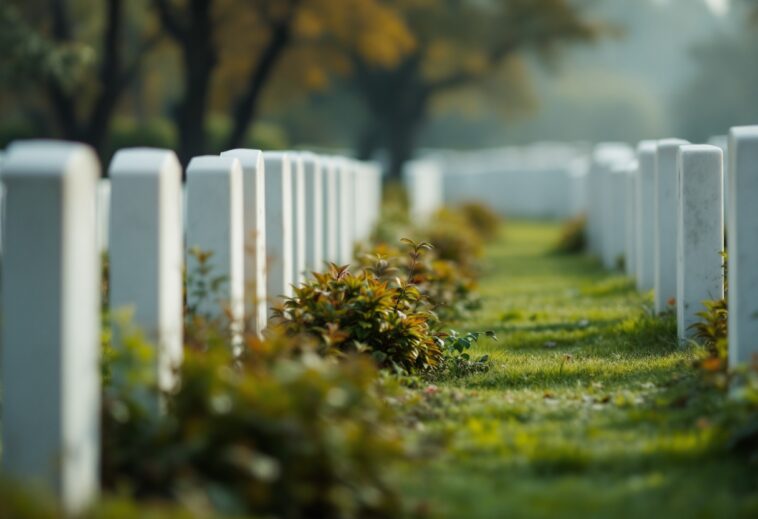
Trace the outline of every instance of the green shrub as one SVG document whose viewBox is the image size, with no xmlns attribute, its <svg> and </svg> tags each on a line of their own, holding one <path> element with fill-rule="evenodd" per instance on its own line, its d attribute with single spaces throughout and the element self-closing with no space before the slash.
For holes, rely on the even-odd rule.
<svg viewBox="0 0 758 519">
<path fill-rule="evenodd" d="M 553 248 L 553 252 L 557 254 L 578 254 L 583 252 L 586 247 L 586 215 L 580 215 L 566 221 L 563 226 L 558 241 Z"/>
<path fill-rule="evenodd" d="M 158 393 L 148 347 L 134 340 L 116 352 L 113 361 L 126 376 L 114 377 L 104 394 L 102 478 L 106 490 L 124 492 L 138 499 L 198 504 L 216 514 L 302 518 L 311 517 L 397 517 L 401 503 L 387 478 L 387 468 L 404 453 L 403 444 L 393 426 L 394 413 L 384 402 L 373 363 L 362 357 L 349 357 L 340 362 L 321 358 L 304 346 L 278 337 L 262 342 L 248 336 L 243 354 L 236 357 L 229 346 L 202 350 L 187 349 L 179 372 L 181 383 L 171 394 Z M 162 402 L 163 413 L 155 413 L 135 388 Z M 285 354 L 298 350 L 298 355 Z"/>
<path fill-rule="evenodd" d="M 461 205 L 459 209 L 471 228 L 475 230 L 483 239 L 488 240 L 495 239 L 502 220 L 500 216 L 486 204 L 479 202 L 468 202 Z"/>
<path fill-rule="evenodd" d="M 430 225 L 421 230 L 422 235 L 433 245 L 436 254 L 439 259 L 451 261 L 457 265 L 460 271 L 469 274 L 474 273 L 477 269 L 478 260 L 483 252 L 482 239 L 476 231 L 472 230 L 464 216 L 460 213 L 443 208 L 435 214 Z"/>
<path fill-rule="evenodd" d="M 413 263 L 413 281 L 423 295 L 428 307 L 443 321 L 455 320 L 467 316 L 470 311 L 479 307 L 479 300 L 475 292 L 477 284 L 475 278 L 458 267 L 454 262 L 437 258 L 436 251 L 433 249 Z M 358 255 L 360 265 L 371 270 L 381 279 L 390 282 L 397 276 L 409 277 L 411 265 L 410 257 L 401 253 L 398 248 L 383 244 L 379 244 L 372 249 Z"/>
<path fill-rule="evenodd" d="M 707 357 L 699 362 L 700 367 L 709 372 L 725 372 L 728 365 L 728 287 L 727 252 L 722 253 L 724 277 L 724 297 L 720 299 L 702 301 L 705 309 L 697 314 L 701 321 L 691 326 L 695 333 L 695 339 L 706 348 Z"/>
<path fill-rule="evenodd" d="M 433 374 L 437 378 L 457 378 L 479 373 L 486 373 L 490 367 L 490 360 L 488 355 L 482 355 L 476 358 L 471 357 L 469 350 L 484 335 L 492 339 L 497 340 L 495 333 L 490 331 L 486 332 L 470 332 L 460 336 L 456 330 L 451 330 L 444 336 L 443 360 Z"/>
<path fill-rule="evenodd" d="M 343 356 L 356 352 L 370 353 L 380 367 L 397 369 L 408 372 L 428 369 L 438 364 L 441 355 L 440 340 L 432 331 L 436 318 L 428 309 L 424 296 L 414 282 L 415 266 L 429 244 L 413 244 L 410 254 L 411 262 L 408 275 L 403 279 L 395 276 L 390 282 L 372 269 L 366 269 L 354 274 L 345 267 L 331 265 L 327 273 L 315 274 L 313 279 L 296 288 L 294 296 L 286 300 L 274 313 L 279 325 L 289 336 L 306 336 L 317 341 L 321 354 Z M 377 265 L 377 270 L 383 269 L 383 265 Z"/>
</svg>

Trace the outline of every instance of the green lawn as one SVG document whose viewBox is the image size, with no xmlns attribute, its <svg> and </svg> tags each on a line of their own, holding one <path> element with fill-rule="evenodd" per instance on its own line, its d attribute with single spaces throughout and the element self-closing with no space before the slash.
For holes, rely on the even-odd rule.
<svg viewBox="0 0 758 519">
<path fill-rule="evenodd" d="M 692 366 L 698 351 L 676 346 L 674 320 L 650 318 L 650 296 L 637 294 L 626 277 L 605 273 L 597 263 L 585 257 L 553 256 L 548 251 L 560 231 L 554 223 L 510 223 L 499 240 L 486 250 L 487 271 L 480 283 L 484 306 L 462 329 L 496 331 L 500 341 L 483 340 L 476 351 L 492 356 L 490 372 L 440 385 L 439 392 L 429 388 L 416 428 L 422 445 L 429 446 L 429 456 L 402 471 L 402 483 L 417 507 L 433 517 L 466 518 L 534 517 L 725 517 L 758 517 L 757 471 L 737 455 L 724 452 L 723 396 L 720 392 L 703 388 Z"/>
</svg>

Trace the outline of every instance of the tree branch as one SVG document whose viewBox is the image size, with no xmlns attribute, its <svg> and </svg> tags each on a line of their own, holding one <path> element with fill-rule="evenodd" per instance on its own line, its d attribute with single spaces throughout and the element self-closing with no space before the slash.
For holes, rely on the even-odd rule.
<svg viewBox="0 0 758 519">
<path fill-rule="evenodd" d="M 184 41 L 188 36 L 188 31 L 179 20 L 173 9 L 170 5 L 168 0 L 153 0 L 153 4 L 157 11 L 162 24 L 171 37 L 177 40 Z"/>
</svg>

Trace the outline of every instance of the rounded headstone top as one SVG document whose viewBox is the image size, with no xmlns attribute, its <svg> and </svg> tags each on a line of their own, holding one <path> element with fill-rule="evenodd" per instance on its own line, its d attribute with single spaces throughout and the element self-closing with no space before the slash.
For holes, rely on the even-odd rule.
<svg viewBox="0 0 758 519">
<path fill-rule="evenodd" d="M 165 171 L 167 167 L 181 173 L 181 167 L 177 157 L 173 151 L 166 149 L 140 147 L 138 148 L 132 148 L 122 149 L 116 152 L 109 166 L 109 175 L 132 174 L 156 174 Z"/>
<path fill-rule="evenodd" d="M 14 141 L 9 145 L 3 165 L 3 177 L 9 180 L 15 177 L 25 177 L 31 175 L 52 177 L 85 175 L 92 174 L 96 177 L 100 177 L 100 164 L 94 149 L 87 145 L 68 141 L 40 139 L 41 140 L 32 140 Z"/>
</svg>

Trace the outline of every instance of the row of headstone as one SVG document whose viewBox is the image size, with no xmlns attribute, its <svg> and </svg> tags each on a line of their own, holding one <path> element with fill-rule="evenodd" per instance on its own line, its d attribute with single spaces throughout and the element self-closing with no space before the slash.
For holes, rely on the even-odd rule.
<svg viewBox="0 0 758 519">
<path fill-rule="evenodd" d="M 589 251 L 601 259 L 606 268 L 614 268 L 623 263 L 627 275 L 634 278 L 638 291 L 653 291 L 654 311 L 658 314 L 668 311 L 676 312 L 678 337 L 683 343 L 694 338 L 693 326 L 699 319 L 697 313 L 703 310 L 703 301 L 722 298 L 725 292 L 724 266 L 725 232 L 728 237 L 728 337 L 730 366 L 752 361 L 758 353 L 758 247 L 758 127 L 733 127 L 728 137 L 714 137 L 709 144 L 698 145 L 675 139 L 640 142 L 635 152 L 622 144 L 600 144 L 593 151 L 588 187 L 590 192 L 587 229 Z"/>
<path fill-rule="evenodd" d="M 428 208 L 474 201 L 482 202 L 501 214 L 510 217 L 541 218 L 566 218 L 578 215 L 585 211 L 589 198 L 586 179 L 590 162 L 587 146 L 582 144 L 546 143 L 534 143 L 529 146 L 467 151 L 425 151 L 422 159 L 410 163 L 406 168 L 405 177 L 411 209 L 418 208 L 420 213 L 428 213 Z M 431 166 L 439 170 L 436 180 L 428 170 Z"/>
<path fill-rule="evenodd" d="M 8 476 L 47 485 L 59 495 L 64 509 L 75 513 L 90 503 L 98 491 L 100 368 L 101 253 L 108 253 L 110 309 L 131 308 L 132 322 L 156 348 L 156 373 L 160 386 L 170 388 L 175 382 L 174 367 L 181 362 L 183 345 L 183 272 L 186 264 L 188 308 L 210 317 L 230 316 L 232 333 L 238 333 L 247 322 L 257 334 L 266 326 L 270 308 L 292 292 L 292 285 L 304 281 L 308 272 L 323 270 L 326 262 L 350 263 L 356 242 L 367 238 L 379 215 L 382 171 L 375 165 L 341 157 L 321 156 L 305 152 L 262 152 L 255 150 L 232 150 L 217 156 L 196 157 L 188 164 L 184 187 L 181 167 L 173 151 L 143 148 L 120 150 L 111 161 L 108 180 L 100 180 L 100 166 L 94 152 L 85 145 L 52 141 L 22 141 L 9 146 L 0 174 L 5 191 L 2 208 L 2 348 L 0 359 L 0 383 L 2 387 L 2 470 Z M 119 331 L 114 329 L 114 345 L 119 347 Z"/>
</svg>

